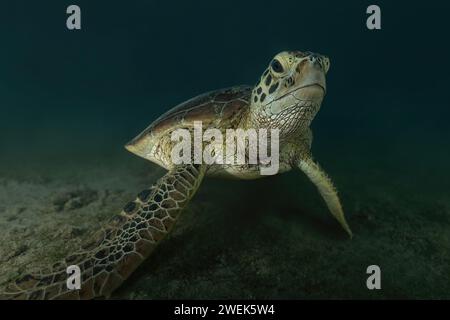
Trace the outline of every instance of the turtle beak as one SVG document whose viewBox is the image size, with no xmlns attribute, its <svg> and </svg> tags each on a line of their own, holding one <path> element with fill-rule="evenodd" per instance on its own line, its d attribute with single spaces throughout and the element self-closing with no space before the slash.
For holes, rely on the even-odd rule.
<svg viewBox="0 0 450 320">
<path fill-rule="evenodd" d="M 301 65 L 299 68 L 297 83 L 303 88 L 314 86 L 318 86 L 322 90 L 324 95 L 326 92 L 326 86 L 325 71 L 317 62 L 313 61 L 307 61 Z"/>
<path fill-rule="evenodd" d="M 326 95 L 326 73 L 328 72 L 330 65 L 330 61 L 328 57 L 319 54 L 311 53 L 310 55 L 304 58 L 298 63 L 297 68 L 297 76 L 295 81 L 299 88 L 306 88 L 310 87 L 312 92 L 314 88 L 319 91 L 319 95 Z"/>
</svg>

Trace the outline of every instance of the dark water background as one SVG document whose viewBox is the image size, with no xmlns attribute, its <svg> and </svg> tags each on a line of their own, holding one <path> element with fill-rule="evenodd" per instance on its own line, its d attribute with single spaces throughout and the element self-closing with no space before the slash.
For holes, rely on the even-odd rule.
<svg viewBox="0 0 450 320">
<path fill-rule="evenodd" d="M 448 101 L 450 65 L 448 14 L 450 7 L 445 1 L 375 1 L 382 9 L 382 31 L 368 31 L 365 25 L 367 7 L 373 1 L 119 1 L 18 1 L 0 3 L 0 152 L 3 174 L 24 171 L 40 163 L 63 166 L 67 162 L 103 159 L 106 166 L 111 159 L 140 162 L 121 147 L 167 109 L 202 92 L 238 84 L 253 84 L 276 53 L 285 50 L 309 50 L 326 54 L 332 59 L 328 79 L 328 92 L 321 110 L 313 123 L 314 136 L 313 151 L 316 157 L 331 174 L 357 217 L 356 202 L 370 203 L 374 191 L 387 194 L 406 220 L 408 216 L 401 208 L 405 203 L 415 207 L 417 198 L 426 197 L 425 205 L 448 203 L 450 182 L 449 124 L 450 106 Z M 82 9 L 82 31 L 70 31 L 65 28 L 66 7 L 74 2 Z M 285 193 L 293 195 L 297 187 L 297 175 L 284 180 Z M 439 249 L 446 248 L 444 260 L 447 266 L 449 242 L 446 237 L 442 243 L 434 243 Z M 384 244 L 377 245 L 380 257 L 389 252 Z M 280 191 L 274 195 L 273 209 L 283 198 Z M 403 297 L 407 293 L 394 290 L 389 297 Z M 444 220 L 434 220 L 448 227 L 447 212 Z M 439 291 L 441 296 L 450 293 L 447 286 Z M 272 186 L 270 182 L 263 182 L 259 190 Z M 367 231 L 362 222 L 359 232 Z M 354 217 L 353 222 L 358 229 L 358 220 Z M 432 283 L 441 283 L 437 276 Z"/>
<path fill-rule="evenodd" d="M 390 150 L 411 144 L 423 146 L 446 141 L 449 111 L 447 99 L 449 64 L 448 26 L 445 19 L 449 8 L 444 2 L 431 1 L 422 5 L 406 2 L 378 2 L 382 10 L 382 31 L 368 31 L 365 26 L 367 1 L 297 1 L 271 2 L 195 1 L 191 2 L 141 1 L 118 2 L 110 1 L 76 1 L 82 10 L 82 31 L 68 31 L 65 26 L 67 1 L 16 1 L 1 4 L 0 98 L 2 138 L 0 148 L 5 155 L 25 151 L 21 142 L 27 141 L 28 156 L 47 148 L 57 155 L 73 152 L 81 147 L 108 148 L 124 144 L 162 112 L 188 98 L 208 90 L 240 84 L 254 84 L 274 54 L 285 49 L 312 50 L 331 56 L 332 64 L 328 79 L 329 91 L 321 112 L 314 124 L 315 134 L 322 144 L 337 144 L 345 140 L 366 140 L 388 158 Z"/>
</svg>

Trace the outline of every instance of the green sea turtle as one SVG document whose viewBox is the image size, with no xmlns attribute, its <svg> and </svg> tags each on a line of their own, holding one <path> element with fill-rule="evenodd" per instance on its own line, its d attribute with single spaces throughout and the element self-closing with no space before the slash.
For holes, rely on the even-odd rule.
<svg viewBox="0 0 450 320">
<path fill-rule="evenodd" d="M 319 109 L 326 91 L 325 76 L 330 66 L 329 58 L 310 52 L 290 51 L 277 54 L 272 60 L 255 87 L 239 86 L 206 93 L 181 104 L 161 116 L 126 146 L 128 150 L 165 168 L 169 171 L 151 187 L 139 193 L 136 199 L 128 203 L 104 228 L 93 235 L 78 252 L 38 274 L 29 274 L 8 285 L 6 297 L 18 299 L 53 299 L 57 298 L 76 299 L 85 299 L 110 296 L 150 254 L 157 245 L 171 230 L 180 214 L 194 195 L 205 175 L 252 179 L 261 177 L 258 164 L 223 165 L 219 164 L 173 164 L 171 153 L 174 142 L 171 138 L 171 133 L 180 128 L 191 130 L 195 121 L 201 121 L 203 128 L 216 128 L 222 131 L 228 129 L 279 128 L 279 173 L 296 168 L 302 170 L 316 186 L 333 215 L 351 237 L 351 232 L 346 222 L 339 199 L 331 181 L 324 172 L 312 159 L 310 151 L 312 136 L 309 126 Z M 81 271 L 81 288 L 77 290 L 68 290 L 66 282 L 68 275 L 65 269 L 71 265 L 78 265 Z"/>
</svg>

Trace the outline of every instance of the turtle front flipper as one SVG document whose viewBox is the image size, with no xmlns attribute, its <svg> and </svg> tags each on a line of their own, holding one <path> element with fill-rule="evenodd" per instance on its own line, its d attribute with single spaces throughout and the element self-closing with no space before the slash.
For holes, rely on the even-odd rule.
<svg viewBox="0 0 450 320">
<path fill-rule="evenodd" d="M 118 215 L 112 218 L 110 222 L 83 245 L 81 251 L 56 264 L 48 270 L 43 270 L 38 274 L 29 274 L 8 285 L 6 293 L 0 294 L 0 298 L 13 299 L 91 299 L 97 297 L 107 297 L 127 279 L 130 275 L 150 254 L 159 242 L 170 232 L 180 213 L 186 206 L 195 193 L 203 179 L 206 169 L 205 165 L 182 165 L 175 168 L 159 179 L 152 188 L 142 191 L 134 201 L 128 203 Z M 81 288 L 77 290 L 71 290 L 67 288 L 67 277 L 66 268 L 71 265 L 77 265 L 81 272 Z"/>
<path fill-rule="evenodd" d="M 325 202 L 332 215 L 337 219 L 340 224 L 349 235 L 352 238 L 352 232 L 346 221 L 344 213 L 336 190 L 331 180 L 323 170 L 310 158 L 306 158 L 298 161 L 297 165 L 308 177 L 316 186 L 318 190 Z"/>
</svg>

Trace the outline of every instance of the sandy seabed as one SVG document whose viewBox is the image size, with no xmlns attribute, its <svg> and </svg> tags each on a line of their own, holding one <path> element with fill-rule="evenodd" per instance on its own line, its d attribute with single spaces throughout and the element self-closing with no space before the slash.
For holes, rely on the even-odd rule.
<svg viewBox="0 0 450 320">
<path fill-rule="evenodd" d="M 378 299 L 395 298 L 450 298 L 450 205 L 445 189 L 429 180 L 436 178 L 423 171 L 422 185 L 412 183 L 422 176 L 411 177 L 404 172 L 389 173 L 381 168 L 368 170 L 366 166 L 348 167 L 327 161 L 324 165 L 338 187 L 350 225 L 356 237 L 350 241 L 330 215 L 315 189 L 299 171 L 255 181 L 227 181 L 206 179 L 198 193 L 178 222 L 173 233 L 161 244 L 155 252 L 112 297 L 130 299 L 191 298 L 197 299 L 232 298 L 288 298 L 292 299 L 361 298 Z M 5 167 L 0 178 L 0 286 L 21 275 L 53 263 L 76 250 L 84 239 L 120 210 L 125 203 L 163 174 L 164 170 L 137 158 L 122 155 L 106 162 L 97 157 L 85 161 L 54 162 L 47 160 L 23 170 L 20 165 Z M 382 289 L 371 291 L 366 288 L 366 267 L 373 264 L 380 265 L 382 272 Z"/>
</svg>

